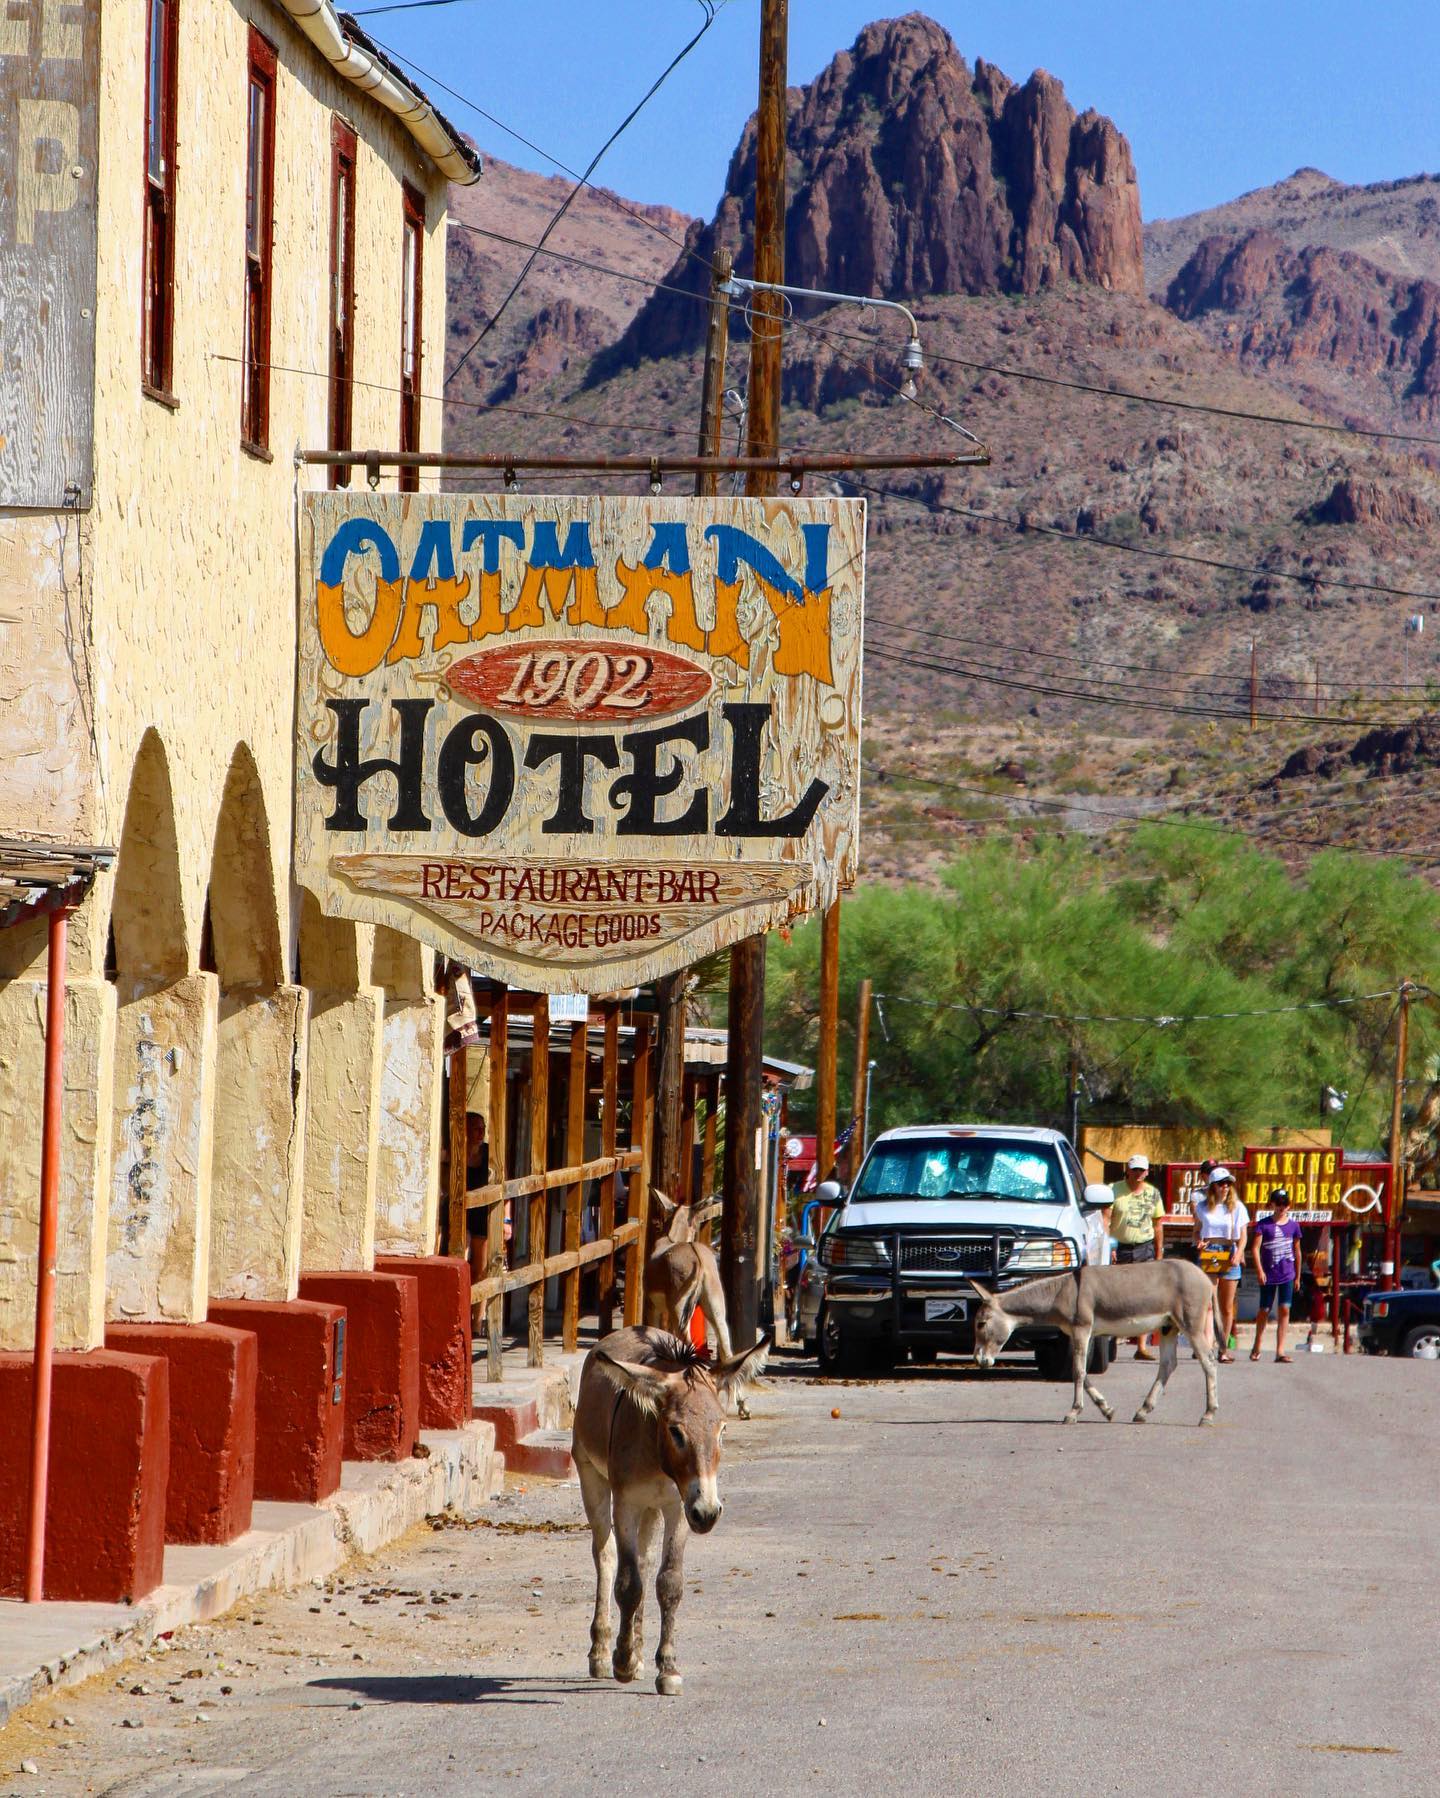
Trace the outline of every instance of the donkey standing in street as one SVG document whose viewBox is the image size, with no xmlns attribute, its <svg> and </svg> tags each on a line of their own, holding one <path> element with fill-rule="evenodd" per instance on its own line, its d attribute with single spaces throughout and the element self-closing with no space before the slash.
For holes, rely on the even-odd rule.
<svg viewBox="0 0 1440 1798">
<path fill-rule="evenodd" d="M 604 1678 L 608 1658 L 616 1679 L 626 1683 L 637 1678 L 643 1657 L 644 1570 L 658 1529 L 664 1529 L 655 1589 L 661 1612 L 656 1688 L 661 1695 L 677 1696 L 683 1687 L 675 1655 L 675 1621 L 683 1589 L 685 1547 L 691 1530 L 705 1535 L 721 1515 L 718 1478 L 726 1398 L 761 1376 L 771 1344 L 769 1336 L 745 1353 L 714 1364 L 702 1360 L 692 1344 L 657 1328 L 614 1331 L 592 1350 L 583 1365 L 571 1446 L 590 1527 L 597 1584 L 589 1660 L 590 1676 Z M 620 1612 L 620 1629 L 611 1655 L 611 1583 Z"/>
<path fill-rule="evenodd" d="M 1156 1378 L 1132 1421 L 1146 1423 L 1177 1363 L 1180 1332 L 1187 1334 L 1205 1376 L 1206 1406 L 1201 1425 L 1212 1425 L 1218 1412 L 1214 1290 L 1208 1277 L 1195 1264 L 1172 1257 L 1158 1261 L 1086 1266 L 1071 1273 L 1035 1280 L 997 1294 L 970 1283 L 980 1303 L 975 1320 L 975 1355 L 981 1367 L 991 1367 L 1015 1328 L 1026 1324 L 1059 1330 L 1071 1339 L 1075 1396 L 1064 1423 L 1077 1423 L 1087 1394 L 1109 1422 L 1115 1411 L 1087 1374 L 1092 1338 L 1141 1336 L 1160 1331 L 1159 1363 Z"/>
</svg>

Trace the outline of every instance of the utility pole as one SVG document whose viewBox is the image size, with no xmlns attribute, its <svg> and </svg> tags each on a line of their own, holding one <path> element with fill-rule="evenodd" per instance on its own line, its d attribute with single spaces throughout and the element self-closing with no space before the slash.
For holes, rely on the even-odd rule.
<svg viewBox="0 0 1440 1798">
<path fill-rule="evenodd" d="M 659 1024 L 654 1153 L 652 1183 L 675 1202 L 682 1184 L 684 1055 L 686 970 L 680 970 L 656 982 Z M 728 346 L 729 299 L 721 290 L 733 272 L 733 255 L 728 249 L 718 249 L 713 257 L 698 448 L 700 457 L 719 458 L 722 452 L 723 404 Z M 665 1225 L 659 1206 L 650 1207 L 646 1263 Z M 714 497 L 718 490 L 719 475 L 701 472 L 695 478 L 696 497 Z M 711 1196 L 706 1191 L 696 1196 L 701 1202 Z"/>
<path fill-rule="evenodd" d="M 731 950 L 726 1081 L 727 1109 L 721 1266 L 731 1330 L 736 1350 L 747 1350 L 758 1337 L 761 1170 L 763 1155 L 762 1085 L 766 946 L 763 935 L 745 940 Z M 761 0 L 759 83 L 757 126 L 754 273 L 756 281 L 784 283 L 784 260 L 788 0 Z M 780 295 L 757 292 L 753 300 L 747 436 L 748 456 L 775 456 L 779 441 L 783 299 Z M 752 497 L 774 497 L 777 479 L 772 471 L 752 471 L 747 475 L 746 494 Z"/>
<path fill-rule="evenodd" d="M 1249 729 L 1252 734 L 1257 728 L 1258 669 L 1256 640 L 1252 638 L 1250 648 L 1249 713 Z"/>
<path fill-rule="evenodd" d="M 851 1183 L 858 1171 L 865 1152 L 868 1123 L 867 1119 L 869 1027 L 872 985 L 870 978 L 865 976 L 859 983 L 857 999 L 856 1046 L 852 1117 L 855 1126 L 851 1141 L 850 1163 Z"/>
<path fill-rule="evenodd" d="M 1390 1137 L 1391 1188 L 1382 1261 L 1383 1286 L 1392 1290 L 1400 1286 L 1400 1222 L 1404 1193 L 1403 1111 L 1408 1043 L 1408 1014 L 1411 985 L 1408 979 L 1401 979 L 1397 1013 L 1396 1054 Z"/>
<path fill-rule="evenodd" d="M 819 1038 L 817 1061 L 817 1126 L 816 1159 L 818 1180 L 826 1180 L 830 1174 L 836 1135 L 837 1110 L 839 926 L 840 905 L 838 899 L 824 912 L 821 937 Z"/>
</svg>

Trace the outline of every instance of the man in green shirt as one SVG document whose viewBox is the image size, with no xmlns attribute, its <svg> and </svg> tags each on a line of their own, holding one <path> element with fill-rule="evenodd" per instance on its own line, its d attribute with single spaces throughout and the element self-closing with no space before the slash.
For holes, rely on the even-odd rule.
<svg viewBox="0 0 1440 1798">
<path fill-rule="evenodd" d="M 1124 1180 L 1114 1185 L 1110 1230 L 1116 1244 L 1115 1259 L 1116 1263 L 1140 1262 L 1163 1258 L 1163 1224 L 1164 1202 L 1158 1190 L 1150 1183 L 1148 1157 L 1135 1153 L 1127 1162 Z M 1138 1342 L 1136 1359 L 1151 1360 L 1156 1357 L 1145 1342 Z"/>
</svg>

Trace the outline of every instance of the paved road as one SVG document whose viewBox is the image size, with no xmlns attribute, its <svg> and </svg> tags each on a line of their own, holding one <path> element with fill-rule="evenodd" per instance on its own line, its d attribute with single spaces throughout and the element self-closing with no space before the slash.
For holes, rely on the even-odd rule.
<svg viewBox="0 0 1440 1798">
<path fill-rule="evenodd" d="M 1435 1788 L 1440 1751 L 1435 1595 L 1440 1585 L 1435 1479 L 1440 1373 L 1434 1365 L 1325 1357 L 1223 1369 L 1221 1426 L 1202 1432 L 1199 1369 L 1182 1362 L 1155 1424 L 1058 1428 L 1064 1395 L 1030 1375 L 988 1377 L 955 1369 L 873 1384 L 821 1385 L 796 1361 L 729 1433 L 725 1517 L 713 1537 L 692 1543 L 680 1636 L 684 1698 L 584 1679 L 591 1572 L 576 1488 L 539 1484 L 510 1491 L 483 1527 L 426 1529 L 327 1588 L 276 1598 L 177 1643 L 169 1653 L 58 1699 L 0 1738 L 0 1776 L 31 1756 L 40 1773 L 13 1782 L 18 1792 L 320 1794 L 559 1793 L 1046 1793 L 1412 1793 Z M 1105 1380 L 1128 1417 L 1149 1371 L 1125 1360 Z"/>
</svg>

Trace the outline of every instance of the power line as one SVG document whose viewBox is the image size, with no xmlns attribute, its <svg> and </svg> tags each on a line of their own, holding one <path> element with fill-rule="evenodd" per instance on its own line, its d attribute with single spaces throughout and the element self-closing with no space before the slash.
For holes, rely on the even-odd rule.
<svg viewBox="0 0 1440 1798">
<path fill-rule="evenodd" d="M 465 401 L 452 398 L 442 393 L 421 393 L 420 400 L 480 413 L 503 412 L 531 418 L 556 420 L 567 424 L 598 431 L 627 433 L 654 432 L 665 436 L 690 438 L 693 434 L 673 422 L 643 421 L 627 424 L 605 421 L 550 409 L 527 408 L 510 402 Z M 273 362 L 258 364 L 274 372 L 327 381 L 334 379 L 329 371 Z M 399 394 L 409 391 L 397 385 L 351 377 L 351 385 L 373 391 Z M 208 352 L 210 360 L 252 366 L 247 358 L 213 350 Z"/>
<path fill-rule="evenodd" d="M 881 659 L 902 663 L 906 666 L 1040 695 L 1082 702 L 1235 722 L 1249 719 L 1249 712 L 1148 699 L 1131 693 L 1112 697 L 1092 688 L 1083 690 L 1026 681 L 987 671 L 983 666 L 973 667 L 929 659 L 911 653 L 872 647 L 868 653 Z M 1256 718 L 1263 722 L 1314 724 L 1326 723 L 1351 727 L 1391 727 L 1392 721 L 1296 713 L 1256 712 Z"/>
<path fill-rule="evenodd" d="M 393 3 L 352 11 L 349 16 L 358 19 L 399 12 L 437 7 L 447 7 L 454 4 L 469 3 L 469 0 L 392 0 Z"/>
<path fill-rule="evenodd" d="M 1138 1023 L 1163 1028 L 1201 1022 L 1232 1021 L 1245 1018 L 1286 1015 L 1311 1011 L 1344 1008 L 1397 997 L 1399 989 L 1386 989 L 1378 992 L 1277 1006 L 1195 1014 L 1102 1014 L 1058 1013 L 1035 1010 L 919 999 L 903 995 L 875 994 L 876 1002 L 908 1005 L 934 1010 L 957 1011 L 968 1014 L 997 1016 L 1009 1019 L 1055 1023 Z"/>
<path fill-rule="evenodd" d="M 683 241 L 606 188 L 597 187 L 583 175 L 550 151 L 491 113 L 472 98 L 449 84 L 394 46 L 372 39 L 378 48 L 409 68 L 429 86 L 443 92 L 518 143 L 532 151 L 561 172 L 576 180 L 609 205 L 703 264 L 704 260 Z M 472 229 L 453 217 L 449 221 L 450 225 Z M 533 250 L 539 246 L 526 243 L 522 247 Z M 552 256 L 557 253 L 547 249 L 545 253 Z"/>
<path fill-rule="evenodd" d="M 581 177 L 548 221 L 514 283 L 496 310 L 445 377 L 446 387 L 458 375 L 476 349 L 496 327 L 523 285 L 549 237 L 559 224 L 603 157 L 709 30 L 717 15 L 716 0 L 697 0 L 704 13 L 704 21 L 700 28 L 673 58 L 640 99 L 595 153 Z"/>
<path fill-rule="evenodd" d="M 1440 603 L 1440 592 L 1399 588 L 1382 583 L 1340 579 L 1248 565 L 1177 550 L 1163 550 L 1040 524 L 1024 518 L 1003 517 L 939 501 L 930 501 L 886 487 L 877 487 L 852 476 L 853 484 L 878 497 L 908 502 L 932 513 L 938 512 L 959 516 L 1022 535 L 1037 534 L 1076 545 L 1195 565 L 1218 571 L 1289 581 L 1307 587 L 1369 592 L 1391 597 Z"/>
</svg>

